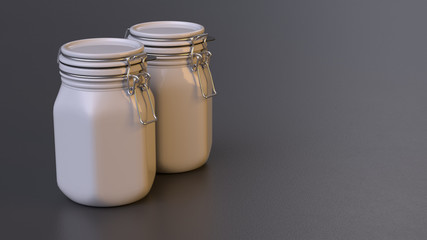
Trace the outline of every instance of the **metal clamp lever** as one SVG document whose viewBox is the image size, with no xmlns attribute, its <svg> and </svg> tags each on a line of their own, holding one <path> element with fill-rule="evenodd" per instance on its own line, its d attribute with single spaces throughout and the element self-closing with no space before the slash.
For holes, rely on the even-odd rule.
<svg viewBox="0 0 427 240">
<path fill-rule="evenodd" d="M 133 94 L 135 97 L 135 102 L 137 109 L 140 123 L 146 125 L 157 121 L 157 116 L 156 116 L 152 98 L 149 89 L 149 82 L 151 78 L 149 73 L 145 72 L 146 66 L 146 57 L 142 58 L 141 63 L 141 68 L 142 66 L 141 72 L 137 75 L 130 74 L 130 62 L 136 58 L 130 56 L 127 60 L 128 64 L 126 72 L 126 77 L 128 89 L 127 90 L 128 95 L 132 96 Z M 150 111 L 151 109 L 152 120 L 144 121 L 143 118 L 143 105 L 147 105 L 147 101 L 149 103 Z M 134 83 L 130 84 L 130 79 L 132 79 Z M 144 98 L 147 94 L 148 101 Z M 144 96 L 144 90 L 146 94 L 145 94 Z"/>
<path fill-rule="evenodd" d="M 196 59 L 196 63 L 191 68 L 193 72 L 197 71 L 198 78 L 201 92 L 202 96 L 206 99 L 210 98 L 218 94 L 215 88 L 211 72 L 209 66 L 209 60 L 212 54 L 208 51 L 205 51 L 201 53 L 202 54 L 198 53 L 192 54 L 194 55 Z M 204 77 L 206 81 L 207 84 L 211 84 L 212 89 L 212 93 L 205 93 L 200 74 L 199 66 L 201 66 L 203 70 Z M 207 91 L 209 88 L 207 85 L 206 87 Z"/>
<path fill-rule="evenodd" d="M 216 91 L 212 76 L 212 75 L 209 64 L 212 53 L 209 51 L 205 51 L 203 55 L 204 57 L 204 59 L 201 64 L 203 70 L 207 70 L 208 74 L 208 78 L 207 77 L 206 75 L 206 71 L 203 71 L 205 76 L 205 78 L 208 82 L 208 79 L 209 77 L 212 89 L 212 93 L 209 95 L 203 97 L 208 98 L 215 96 L 216 94 L 217 96 L 217 91 Z"/>
<path fill-rule="evenodd" d="M 216 95 L 217 95 L 209 65 L 209 62 L 212 55 L 212 53 L 207 50 L 207 43 L 208 35 L 206 34 L 202 34 L 196 36 L 192 38 L 192 44 L 190 50 L 190 56 L 193 64 L 191 67 L 192 72 L 197 71 L 201 93 L 204 98 L 207 99 Z M 202 83 L 200 75 L 199 66 L 201 66 L 203 70 L 204 75 L 207 84 L 211 84 L 212 89 L 212 93 L 205 93 L 203 89 Z M 194 53 L 194 49 L 195 43 L 196 40 L 200 39 L 200 38 L 204 39 L 202 43 L 203 49 L 201 53 Z M 194 56 L 196 59 L 196 63 L 194 63 Z M 209 86 L 206 86 L 206 89 L 209 90 Z M 205 74 L 207 70 L 208 74 Z"/>
<path fill-rule="evenodd" d="M 125 32 L 124 38 L 126 39 L 130 34 L 130 28 L 127 28 Z"/>
<path fill-rule="evenodd" d="M 137 93 L 135 93 L 135 99 L 140 121 L 143 125 L 145 125 L 158 121 L 155 111 L 153 104 L 153 103 L 150 92 L 147 90 L 149 90 L 148 81 L 146 81 L 137 88 Z M 142 119 L 143 111 L 143 107 L 142 103 L 144 103 L 146 106 L 148 101 L 151 112 L 152 120 L 149 120 L 145 121 Z M 148 72 L 147 75 L 143 78 L 149 77 Z M 147 102 L 146 97 L 147 95 L 148 100 Z M 145 90 L 145 95 L 144 93 Z"/>
</svg>

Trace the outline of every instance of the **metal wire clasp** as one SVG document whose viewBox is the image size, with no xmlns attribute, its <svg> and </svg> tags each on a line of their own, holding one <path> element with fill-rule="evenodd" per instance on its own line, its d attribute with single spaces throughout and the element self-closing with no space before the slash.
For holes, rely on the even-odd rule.
<svg viewBox="0 0 427 240">
<path fill-rule="evenodd" d="M 127 28 L 125 32 L 124 38 L 126 39 L 130 34 L 130 28 Z"/>
<path fill-rule="evenodd" d="M 135 103 L 138 111 L 139 121 L 144 125 L 146 125 L 157 121 L 157 116 L 156 116 L 152 98 L 150 92 L 149 82 L 151 78 L 150 74 L 146 72 L 146 61 L 147 55 L 141 56 L 134 56 L 126 58 L 127 65 L 126 68 L 126 72 L 127 92 L 129 96 L 134 95 L 135 99 Z M 130 74 L 131 62 L 137 58 L 141 58 L 140 64 L 142 69 L 137 75 L 133 74 Z M 149 107 L 151 111 L 151 116 L 148 120 L 144 121 L 143 118 L 144 113 L 143 109 Z"/>
<path fill-rule="evenodd" d="M 191 46 L 189 55 L 191 59 L 191 69 L 193 72 L 197 72 L 201 93 L 204 98 L 207 99 L 216 95 L 217 95 L 209 65 L 210 60 L 212 53 L 207 50 L 207 39 L 208 33 L 197 35 L 191 38 Z M 206 80 L 206 84 L 211 84 L 212 93 L 205 92 L 202 84 L 202 80 L 201 80 L 199 67 L 201 67 L 203 71 L 204 76 Z M 203 50 L 199 53 L 194 53 L 195 42 L 203 37 L 202 47 L 203 45 Z M 206 86 L 206 90 L 209 91 L 209 86 Z"/>
</svg>

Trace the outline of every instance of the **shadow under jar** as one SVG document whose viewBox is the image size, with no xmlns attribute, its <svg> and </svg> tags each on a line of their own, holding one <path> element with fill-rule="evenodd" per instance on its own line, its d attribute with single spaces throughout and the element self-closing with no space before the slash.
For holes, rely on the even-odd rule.
<svg viewBox="0 0 427 240">
<path fill-rule="evenodd" d="M 166 173 L 179 173 L 197 169 L 206 163 L 210 153 L 212 142 L 212 96 L 216 95 L 216 92 L 209 67 L 209 61 L 212 54 L 207 50 L 207 43 L 210 39 L 203 26 L 195 23 L 175 21 L 161 21 L 137 24 L 128 29 L 125 38 L 139 41 L 144 44 L 146 53 L 155 56 L 156 60 L 149 62 L 147 68 L 152 77 L 152 89 L 157 102 L 156 110 L 159 117 L 156 128 L 157 164 L 157 172 Z"/>
<path fill-rule="evenodd" d="M 143 44 L 131 40 L 115 38 L 96 38 L 73 41 L 63 45 L 60 50 L 58 61 L 62 83 L 54 105 L 54 124 L 57 182 L 60 189 L 70 199 L 78 203 L 91 206 L 106 207 L 123 205 L 134 202 L 144 197 L 150 190 L 154 180 L 156 170 L 155 127 L 154 97 L 149 87 L 149 75 L 146 71 L 146 57 Z"/>
</svg>

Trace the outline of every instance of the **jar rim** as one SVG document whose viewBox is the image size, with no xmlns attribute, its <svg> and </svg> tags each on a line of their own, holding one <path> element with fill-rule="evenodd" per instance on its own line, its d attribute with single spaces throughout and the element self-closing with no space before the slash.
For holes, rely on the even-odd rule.
<svg viewBox="0 0 427 240">
<path fill-rule="evenodd" d="M 187 38 L 204 33 L 205 29 L 202 25 L 196 23 L 183 21 L 153 21 L 149 22 L 146 22 L 133 25 L 129 30 L 132 35 L 144 38 L 161 39 L 174 39 Z"/>
<path fill-rule="evenodd" d="M 129 28 L 125 35 L 129 39 L 137 40 L 146 46 L 153 47 L 172 47 L 187 46 L 201 43 L 205 42 L 208 34 L 205 32 L 205 28 L 201 25 L 196 23 L 179 21 L 157 21 L 155 22 L 147 22 L 134 25 Z"/>
<path fill-rule="evenodd" d="M 145 68 L 141 62 L 129 65 L 129 68 L 128 66 L 109 68 L 85 68 L 68 65 L 64 63 L 60 62 L 59 65 L 59 69 L 61 74 L 76 76 L 83 78 L 87 78 L 89 82 L 97 78 L 122 78 L 126 77 L 128 72 L 131 74 L 140 73 L 138 72 L 144 71 Z"/>
<path fill-rule="evenodd" d="M 143 52 L 144 48 L 143 44 L 133 40 L 114 38 L 92 38 L 74 41 L 64 44 L 61 48 L 58 55 L 58 62 L 60 71 L 65 73 L 89 76 L 110 76 L 121 75 L 129 73 L 130 69 L 137 64 L 143 69 L 147 58 L 147 55 Z"/>
<path fill-rule="evenodd" d="M 146 47 L 146 53 L 155 56 L 169 55 L 178 56 L 186 56 L 188 57 L 191 51 L 192 46 L 182 46 L 178 47 L 170 47 L 164 48 L 150 47 Z M 207 48 L 201 43 L 194 45 L 193 50 L 195 53 L 200 52 Z"/>
<path fill-rule="evenodd" d="M 123 58 L 139 54 L 144 51 L 144 45 L 140 42 L 128 39 L 114 38 L 89 38 L 68 42 L 61 46 L 60 51 L 62 54 L 73 58 L 86 59 L 108 59 Z"/>
</svg>

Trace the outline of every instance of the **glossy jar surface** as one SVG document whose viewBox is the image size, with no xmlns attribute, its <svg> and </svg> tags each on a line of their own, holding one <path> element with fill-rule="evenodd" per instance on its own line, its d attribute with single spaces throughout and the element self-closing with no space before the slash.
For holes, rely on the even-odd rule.
<svg viewBox="0 0 427 240">
<path fill-rule="evenodd" d="M 157 172 L 172 173 L 189 171 L 198 168 L 206 163 L 209 156 L 212 143 L 212 98 L 204 99 L 200 90 L 200 85 L 196 75 L 191 71 L 186 60 L 158 60 L 149 62 L 148 69 L 152 77 L 151 88 L 156 99 L 156 108 L 159 119 L 157 123 Z"/>
<path fill-rule="evenodd" d="M 54 124 L 57 182 L 60 189 L 67 197 L 76 202 L 85 205 L 103 207 L 124 205 L 138 200 L 146 196 L 150 190 L 154 180 L 156 170 L 155 129 L 155 123 L 147 124 L 141 124 L 139 111 L 135 94 L 143 94 L 142 98 L 146 99 L 150 96 L 154 108 L 154 100 L 151 90 L 137 91 L 132 95 L 128 94 L 128 87 L 126 77 L 119 76 L 126 72 L 126 67 L 102 68 L 85 68 L 67 65 L 79 59 L 66 60 L 60 55 L 61 79 L 62 83 L 54 105 Z M 139 74 L 142 69 L 139 64 L 133 64 L 130 69 L 130 74 Z M 111 73 L 119 77 L 109 77 Z M 115 65 L 124 65 L 121 61 Z M 108 64 L 102 61 L 98 64 Z"/>
<path fill-rule="evenodd" d="M 204 27 L 193 23 L 169 21 L 167 22 L 153 22 L 138 24 L 131 27 L 128 38 L 146 44 L 146 53 L 158 57 L 155 61 L 148 62 L 147 70 L 151 75 L 151 88 L 156 99 L 156 111 L 159 119 L 156 124 L 157 172 L 168 173 L 178 173 L 197 169 L 206 163 L 209 157 L 212 144 L 212 99 L 208 93 L 215 91 L 211 77 L 208 64 L 203 66 L 199 65 L 195 56 L 199 56 L 201 62 L 203 56 L 207 54 L 206 45 L 202 44 L 203 38 L 192 38 L 204 32 Z"/>
</svg>

